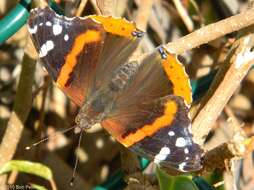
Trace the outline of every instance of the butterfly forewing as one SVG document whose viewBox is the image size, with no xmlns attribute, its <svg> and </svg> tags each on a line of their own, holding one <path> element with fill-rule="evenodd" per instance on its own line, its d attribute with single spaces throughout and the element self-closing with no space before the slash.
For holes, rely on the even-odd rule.
<svg viewBox="0 0 254 190">
<path fill-rule="evenodd" d="M 116 19 L 109 17 L 95 16 L 91 16 L 83 18 L 76 17 L 72 18 L 68 18 L 63 16 L 57 15 L 54 11 L 49 8 L 43 9 L 34 9 L 31 14 L 28 24 L 28 28 L 40 58 L 49 73 L 53 78 L 58 86 L 77 104 L 80 106 L 85 102 L 87 96 L 99 88 L 103 80 L 109 80 L 109 75 L 107 74 L 118 66 L 126 62 L 131 53 L 135 50 L 139 42 L 138 38 L 131 33 L 137 30 L 134 24 L 120 19 Z M 127 27 L 120 27 L 119 22 L 122 26 L 125 22 Z M 119 29 L 120 30 L 114 33 L 115 29 Z"/>
</svg>

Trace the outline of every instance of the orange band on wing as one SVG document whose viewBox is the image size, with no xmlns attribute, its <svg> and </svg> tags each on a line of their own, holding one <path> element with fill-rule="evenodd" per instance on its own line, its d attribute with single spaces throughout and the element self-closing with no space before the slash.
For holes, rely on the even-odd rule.
<svg viewBox="0 0 254 190">
<path fill-rule="evenodd" d="M 170 126 L 174 118 L 178 108 L 176 103 L 172 101 L 167 101 L 169 102 L 166 102 L 164 113 L 161 117 L 158 117 L 152 124 L 143 126 L 144 127 L 140 128 L 135 132 L 130 134 L 123 138 L 117 139 L 121 143 L 125 146 L 128 147 L 140 141 L 146 137 L 151 136 L 157 132 L 162 128 Z"/>
<path fill-rule="evenodd" d="M 189 106 L 191 104 L 192 100 L 192 92 L 188 75 L 186 74 L 184 66 L 178 61 L 176 57 L 168 53 L 167 55 L 167 59 L 162 61 L 163 66 L 169 78 L 173 85 L 173 94 L 177 96 L 181 96 L 186 102 Z"/>
<path fill-rule="evenodd" d="M 67 56 L 64 64 L 57 79 L 57 85 L 58 85 L 63 88 L 67 82 L 69 78 L 69 74 L 73 71 L 73 69 L 77 63 L 77 57 L 81 52 L 86 44 L 99 41 L 101 38 L 101 36 L 99 32 L 94 30 L 88 30 L 84 33 L 83 33 L 76 37 L 76 38 L 72 47 L 71 51 Z"/>
<path fill-rule="evenodd" d="M 105 30 L 110 33 L 122 36 L 129 37 L 133 37 L 132 34 L 132 32 L 136 30 L 136 28 L 135 24 L 124 19 L 120 18 L 116 18 L 104 16 L 93 15 L 89 17 L 93 19 L 94 19 L 98 22 L 102 24 Z"/>
</svg>

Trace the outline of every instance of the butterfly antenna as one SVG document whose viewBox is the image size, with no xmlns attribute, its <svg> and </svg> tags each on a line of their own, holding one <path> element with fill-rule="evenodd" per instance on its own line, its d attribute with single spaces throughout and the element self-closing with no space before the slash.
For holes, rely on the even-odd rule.
<svg viewBox="0 0 254 190">
<path fill-rule="evenodd" d="M 78 156 L 76 153 L 75 158 L 75 163 L 73 171 L 72 177 L 70 181 L 70 186 L 73 186 L 76 174 L 78 163 Z M 84 129 L 83 131 L 82 127 L 80 133 L 79 137 L 78 146 L 76 147 L 80 148 L 83 134 Z"/>
<path fill-rule="evenodd" d="M 47 136 L 39 141 L 35 143 L 34 143 L 30 146 L 25 147 L 26 150 L 30 150 L 31 148 L 36 146 L 43 142 L 47 141 L 48 139 L 52 139 L 56 138 L 57 134 L 55 132 L 55 134 Z M 77 127 L 77 125 L 75 125 L 71 127 L 66 129 L 60 130 L 59 132 L 63 134 Z"/>
</svg>

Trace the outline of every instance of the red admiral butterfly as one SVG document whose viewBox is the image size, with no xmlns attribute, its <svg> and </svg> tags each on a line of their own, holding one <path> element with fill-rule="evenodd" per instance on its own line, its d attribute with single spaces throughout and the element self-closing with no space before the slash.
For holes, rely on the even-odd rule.
<svg viewBox="0 0 254 190">
<path fill-rule="evenodd" d="M 161 47 L 139 62 L 128 60 L 131 55 L 138 45 L 144 33 L 136 28 L 135 24 L 124 19 L 104 16 L 93 16 L 68 18 L 58 15 L 49 8 L 32 10 L 28 24 L 28 28 L 34 44 L 45 67 L 58 86 L 69 96 L 71 100 L 81 107 L 76 119 L 77 124 L 85 130 L 98 122 L 119 142 L 140 155 L 168 168 L 184 172 L 199 170 L 201 166 L 201 156 L 202 152 L 199 146 L 193 142 L 190 131 L 191 123 L 188 114 L 190 105 L 192 101 L 192 96 L 189 78 L 180 62 L 171 54 Z"/>
</svg>

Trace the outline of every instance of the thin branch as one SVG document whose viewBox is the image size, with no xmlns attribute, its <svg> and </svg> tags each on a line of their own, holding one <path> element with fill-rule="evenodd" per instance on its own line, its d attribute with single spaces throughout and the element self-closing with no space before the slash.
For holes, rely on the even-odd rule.
<svg viewBox="0 0 254 190">
<path fill-rule="evenodd" d="M 173 0 L 173 2 L 181 18 L 189 32 L 192 32 L 194 28 L 194 25 L 192 20 L 188 14 L 187 10 L 186 9 L 183 5 L 181 1 L 179 0 Z"/>
<path fill-rule="evenodd" d="M 233 131 L 233 135 L 230 141 L 226 143 L 224 143 L 213 149 L 207 152 L 203 158 L 203 166 L 202 170 L 197 173 L 206 173 L 214 170 L 215 168 L 220 169 L 224 169 L 226 164 L 226 163 L 230 163 L 232 162 L 227 162 L 225 161 L 230 161 L 231 159 L 239 157 L 238 158 L 238 159 L 243 157 L 250 152 L 252 152 L 254 147 L 253 146 L 250 150 L 249 146 L 253 144 L 253 139 L 251 138 L 248 139 L 244 131 L 241 126 L 241 125 L 229 107 L 225 107 L 225 111 L 229 117 L 228 119 L 229 125 L 232 129 Z"/>
<path fill-rule="evenodd" d="M 14 103 L 14 107 L 7 125 L 7 128 L 1 142 L 0 147 L 0 167 L 13 158 L 22 133 L 24 127 L 24 123 L 26 120 L 31 109 L 32 103 L 32 87 L 34 79 L 35 65 L 35 61 L 29 57 L 25 53 L 22 64 L 22 69 L 18 86 L 17 91 L 16 98 Z M 5 177 L 1 175 L 0 180 L 0 186 L 5 184 Z"/>
<path fill-rule="evenodd" d="M 81 16 L 82 13 L 86 5 L 88 0 L 81 0 L 80 4 L 75 15 L 75 16 L 79 16 L 77 17 Z"/>
<path fill-rule="evenodd" d="M 102 15 L 115 16 L 116 11 L 115 8 L 116 10 L 116 5 L 117 1 L 115 0 L 96 0 L 97 6 L 99 9 Z"/>
<path fill-rule="evenodd" d="M 235 157 L 235 156 L 231 151 L 228 143 L 224 143 L 206 153 L 203 159 L 203 167 L 201 171 L 198 171 L 198 173 L 205 173 L 213 171 L 215 168 L 220 169 L 224 169 L 225 167 L 225 160 L 229 160 Z"/>
<path fill-rule="evenodd" d="M 188 50 L 199 47 L 200 45 L 205 44 L 209 42 L 225 35 L 239 30 L 254 24 L 254 10 L 253 8 L 244 12 L 217 22 L 206 26 L 199 29 L 173 42 L 168 43 L 164 47 L 169 51 L 176 54 L 180 54 Z"/>
<path fill-rule="evenodd" d="M 254 62 L 254 53 L 252 49 L 254 45 L 254 34 L 250 34 L 243 37 L 238 40 L 234 43 L 232 48 L 227 58 L 223 68 L 217 74 L 214 81 L 207 94 L 201 101 L 202 108 L 198 114 L 195 118 L 193 122 L 192 130 L 195 142 L 202 145 L 204 141 L 212 126 L 231 97 L 236 90 L 240 85 L 241 82 L 253 64 Z"/>
<path fill-rule="evenodd" d="M 136 23 L 138 28 L 144 31 L 146 31 L 149 18 L 154 1 L 155 0 L 143 0 L 139 1 L 138 5 L 138 9 L 137 14 L 135 18 L 135 23 Z"/>
</svg>

